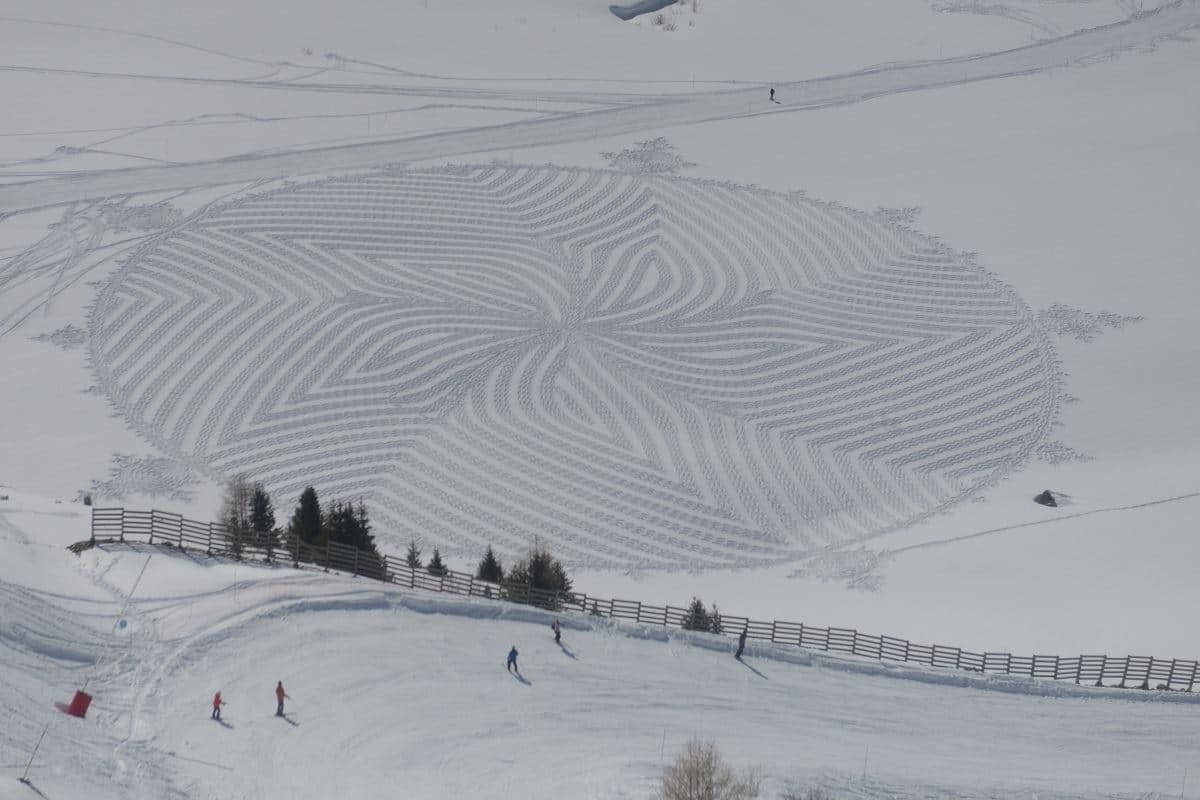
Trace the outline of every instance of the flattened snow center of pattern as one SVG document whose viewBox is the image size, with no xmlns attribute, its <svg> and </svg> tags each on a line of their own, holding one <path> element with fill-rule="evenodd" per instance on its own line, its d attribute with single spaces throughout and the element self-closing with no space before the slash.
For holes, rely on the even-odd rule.
<svg viewBox="0 0 1200 800">
<path fill-rule="evenodd" d="M 243 473 L 268 485 L 283 508 L 309 484 L 326 496 L 367 501 L 380 539 L 393 548 L 413 537 L 476 556 L 488 543 L 512 554 L 538 537 L 567 561 L 599 567 L 720 567 L 776 562 L 899 527 L 945 506 L 1014 468 L 1045 438 L 1058 396 L 1052 347 L 1020 299 L 967 260 L 926 237 L 853 211 L 762 190 L 672 178 L 556 168 L 490 165 L 364 175 L 286 187 L 207 209 L 136 253 L 105 286 L 90 318 L 90 354 L 104 390 L 134 427 L 165 450 L 219 474 Z"/>
</svg>

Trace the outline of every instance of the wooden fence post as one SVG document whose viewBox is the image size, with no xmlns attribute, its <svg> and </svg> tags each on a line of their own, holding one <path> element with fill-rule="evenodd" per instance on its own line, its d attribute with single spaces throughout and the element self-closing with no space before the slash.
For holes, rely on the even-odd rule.
<svg viewBox="0 0 1200 800">
<path fill-rule="evenodd" d="M 857 656 L 857 652 L 858 634 L 857 630 L 852 630 L 852 641 L 851 654 Z"/>
<path fill-rule="evenodd" d="M 150 517 L 150 530 L 148 544 L 153 545 L 154 532 L 157 522 L 157 515 L 158 513 L 156 509 L 152 509 Z"/>
<path fill-rule="evenodd" d="M 125 542 L 124 530 L 125 526 L 125 510 L 122 506 L 121 513 L 119 539 L 121 543 Z"/>
<path fill-rule="evenodd" d="M 773 619 L 771 630 L 771 639 L 769 640 L 773 643 L 776 643 L 776 631 L 777 621 Z"/>
<path fill-rule="evenodd" d="M 356 547 L 354 551 L 354 559 L 352 569 L 352 575 L 356 578 L 358 575 L 359 549 Z"/>
<path fill-rule="evenodd" d="M 177 534 L 178 538 L 178 546 L 181 551 L 184 549 L 183 528 L 183 523 L 184 521 L 182 516 L 180 514 Z"/>
<path fill-rule="evenodd" d="M 208 538 L 206 554 L 211 557 L 213 550 L 213 523 L 209 521 L 208 526 Z"/>
</svg>

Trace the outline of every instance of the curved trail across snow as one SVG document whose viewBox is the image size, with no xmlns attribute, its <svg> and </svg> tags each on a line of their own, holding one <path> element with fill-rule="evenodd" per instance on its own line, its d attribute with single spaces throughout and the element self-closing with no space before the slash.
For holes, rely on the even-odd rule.
<svg viewBox="0 0 1200 800">
<path fill-rule="evenodd" d="M 89 198 L 277 178 L 326 171 L 348 170 L 375 164 L 416 161 L 622 135 L 657 128 L 772 113 L 805 110 L 852 103 L 881 96 L 1038 72 L 1075 65 L 1137 47 L 1144 47 L 1200 26 L 1200 0 L 1178 0 L 1150 12 L 1108 25 L 1006 51 L 941 60 L 879 66 L 853 73 L 776 85 L 783 104 L 767 104 L 761 88 L 696 94 L 613 108 L 393 140 L 178 165 L 78 173 L 0 187 L 0 209 L 11 210 L 49 206 Z M 429 89 L 430 94 L 441 94 L 445 89 Z"/>
</svg>

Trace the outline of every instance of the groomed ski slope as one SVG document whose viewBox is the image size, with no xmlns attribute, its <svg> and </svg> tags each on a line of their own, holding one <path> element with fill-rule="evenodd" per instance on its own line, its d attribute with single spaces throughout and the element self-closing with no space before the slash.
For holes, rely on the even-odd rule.
<svg viewBox="0 0 1200 800">
<path fill-rule="evenodd" d="M 1076 797 L 1178 793 L 1185 769 L 1200 775 L 1194 740 L 1197 706 L 1192 696 L 1107 690 L 908 669 L 752 645 L 743 665 L 732 659 L 730 640 L 564 616 L 564 649 L 554 644 L 546 612 L 503 604 L 454 600 L 307 572 L 249 567 L 146 548 L 88 551 L 78 560 L 27 529 L 21 541 L 10 523 L 0 550 L 6 615 L 16 609 L 25 625 L 4 619 L 0 658 L 6 666 L 0 699 L 7 720 L 0 737 L 4 781 L 16 777 L 43 724 L 50 727 L 30 777 L 45 795 L 136 798 L 649 797 L 664 764 L 693 734 L 715 739 L 734 763 L 761 767 L 770 797 L 794 781 L 825 783 L 845 797 Z M 87 721 L 74 720 L 52 709 L 88 677 L 95 700 Z M 272 689 L 280 679 L 292 696 L 286 720 L 275 718 Z M 224 726 L 208 720 L 211 697 L 219 688 L 227 702 Z M 504 654 L 517 645 L 524 682 L 505 672 Z M 128 589 L 145 570 L 122 629 L 115 625 Z M 0 783 L 0 797 L 22 797 L 23 787 Z"/>
</svg>

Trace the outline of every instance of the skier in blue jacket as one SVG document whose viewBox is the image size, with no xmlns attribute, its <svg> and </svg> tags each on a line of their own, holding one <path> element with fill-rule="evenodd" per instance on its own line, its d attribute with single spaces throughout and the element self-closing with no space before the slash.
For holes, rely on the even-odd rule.
<svg viewBox="0 0 1200 800">
<path fill-rule="evenodd" d="M 507 669 L 511 672 L 514 670 L 519 673 L 519 668 L 517 664 L 518 651 L 514 644 L 507 655 Z"/>
</svg>

